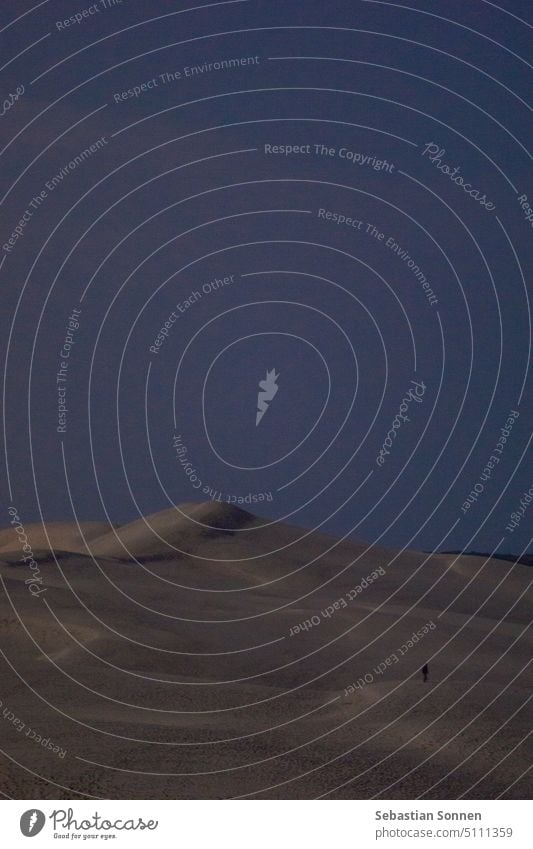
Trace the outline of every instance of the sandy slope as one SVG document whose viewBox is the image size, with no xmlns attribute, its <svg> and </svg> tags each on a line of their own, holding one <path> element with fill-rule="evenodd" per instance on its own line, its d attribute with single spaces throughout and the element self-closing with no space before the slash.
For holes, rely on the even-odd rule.
<svg viewBox="0 0 533 849">
<path fill-rule="evenodd" d="M 527 779 L 519 779 L 528 764 L 523 738 L 528 730 L 526 701 L 531 683 L 523 669 L 531 659 L 531 643 L 524 631 L 530 619 L 529 568 L 479 558 L 390 552 L 282 525 L 270 525 L 234 507 L 211 504 L 182 506 L 130 524 L 113 533 L 90 533 L 93 558 L 78 556 L 76 533 L 66 525 L 55 537 L 58 548 L 73 550 L 41 565 L 45 594 L 33 599 L 27 589 L 28 568 L 11 563 L 0 566 L 4 592 L 0 608 L 0 632 L 7 662 L 2 668 L 2 701 L 11 714 L 63 747 L 63 759 L 18 731 L 15 720 L 1 719 L 0 732 L 6 753 L 41 779 L 11 761 L 4 764 L 0 789 L 19 798 L 62 798 L 73 794 L 134 798 L 258 796 L 309 798 L 331 791 L 334 798 L 382 795 L 387 798 L 493 796 L 508 791 L 509 797 L 527 794 Z M 431 680 L 423 685 L 419 670 L 429 659 Z M 353 590 L 372 573 L 378 577 L 359 592 Z M 428 632 L 406 649 L 410 637 L 425 627 Z M 140 562 L 125 561 L 124 545 Z M 296 632 L 296 626 L 308 620 L 316 623 Z M 368 682 L 358 689 L 351 685 L 366 676 Z M 514 746 L 514 753 L 497 765 Z"/>
<path fill-rule="evenodd" d="M 255 517 L 243 511 L 222 503 L 185 504 L 170 508 L 132 522 L 119 529 L 107 533 L 93 540 L 90 547 L 95 555 L 120 558 L 161 555 L 172 555 L 175 549 L 185 549 L 203 539 L 219 535 L 221 528 L 230 530 L 247 526 Z"/>
</svg>

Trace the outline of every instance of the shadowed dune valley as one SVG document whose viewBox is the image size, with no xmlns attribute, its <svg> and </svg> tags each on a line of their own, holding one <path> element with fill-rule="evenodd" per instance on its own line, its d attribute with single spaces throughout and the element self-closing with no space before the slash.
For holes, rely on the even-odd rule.
<svg viewBox="0 0 533 849">
<path fill-rule="evenodd" d="M 234 506 L 214 501 L 182 504 L 120 526 L 99 522 L 34 524 L 0 531 L 2 683 L 2 729 L 7 765 L 0 777 L 0 790 L 14 798 L 257 799 L 458 799 L 522 798 L 531 792 L 527 744 L 532 643 L 529 629 L 531 568 L 487 557 L 390 550 L 262 518 Z M 32 553 L 24 555 L 24 538 Z"/>
</svg>

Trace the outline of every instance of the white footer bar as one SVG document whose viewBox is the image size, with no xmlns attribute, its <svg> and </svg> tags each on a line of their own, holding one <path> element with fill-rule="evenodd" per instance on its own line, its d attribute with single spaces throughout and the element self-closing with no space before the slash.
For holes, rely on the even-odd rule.
<svg viewBox="0 0 533 849">
<path fill-rule="evenodd" d="M 21 801 L 1 801 L 2 844 L 7 847 L 43 847 L 67 845 L 168 848 L 205 849 L 326 849 L 333 847 L 364 849 L 371 846 L 413 849 L 479 847 L 494 849 L 532 849 L 533 835 L 526 811 L 529 804 L 525 801 L 335 801 L 288 801 L 232 800 L 202 801 L 143 800 Z"/>
</svg>

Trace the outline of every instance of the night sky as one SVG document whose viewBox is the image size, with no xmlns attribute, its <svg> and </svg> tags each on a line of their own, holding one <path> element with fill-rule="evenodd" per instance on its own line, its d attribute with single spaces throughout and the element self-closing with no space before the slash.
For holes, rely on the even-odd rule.
<svg viewBox="0 0 533 849">
<path fill-rule="evenodd" d="M 3 114 L 0 119 L 2 350 L 5 407 L 3 473 L 4 526 L 12 503 L 24 521 L 102 519 L 120 523 L 184 502 L 218 499 L 235 503 L 262 517 L 396 547 L 524 552 L 530 543 L 531 515 L 520 504 L 532 484 L 528 449 L 531 431 L 529 253 L 533 222 L 528 94 L 530 6 L 525 0 L 409 3 L 247 0 L 196 5 L 163 0 L 87 2 L 3 0 L 0 16 Z M 273 369 L 277 390 L 256 426 L 259 385 Z"/>
</svg>

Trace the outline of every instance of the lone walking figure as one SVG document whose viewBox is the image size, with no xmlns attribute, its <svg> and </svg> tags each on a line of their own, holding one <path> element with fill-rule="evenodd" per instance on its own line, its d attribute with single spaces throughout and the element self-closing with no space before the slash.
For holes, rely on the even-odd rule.
<svg viewBox="0 0 533 849">
<path fill-rule="evenodd" d="M 429 672 L 429 668 L 427 662 L 422 668 L 423 680 L 425 684 L 428 680 Z"/>
</svg>

